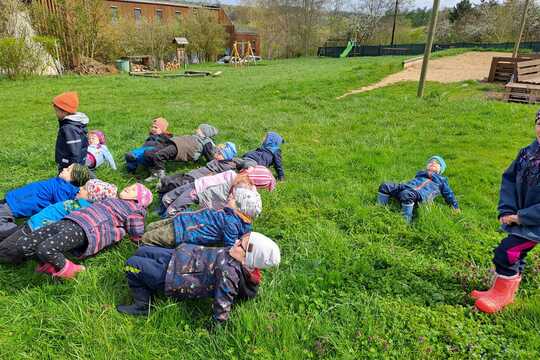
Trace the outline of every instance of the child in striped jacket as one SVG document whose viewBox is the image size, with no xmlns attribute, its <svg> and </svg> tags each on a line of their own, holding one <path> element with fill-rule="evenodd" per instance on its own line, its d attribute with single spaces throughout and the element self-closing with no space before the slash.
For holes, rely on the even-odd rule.
<svg viewBox="0 0 540 360">
<path fill-rule="evenodd" d="M 119 198 L 110 198 L 97 202 L 86 208 L 72 212 L 63 219 L 55 223 L 43 227 L 20 239 L 15 249 L 19 255 L 19 262 L 33 258 L 39 259 L 40 263 L 36 270 L 60 278 L 74 278 L 77 273 L 85 270 L 84 266 L 78 265 L 67 259 L 65 253 L 72 253 L 80 258 L 84 258 L 95 255 L 102 250 L 120 241 L 128 233 L 134 241 L 138 239 L 144 234 L 144 221 L 146 214 L 146 209 L 152 201 L 152 193 L 143 184 L 135 184 L 125 188 L 119 195 Z"/>
</svg>

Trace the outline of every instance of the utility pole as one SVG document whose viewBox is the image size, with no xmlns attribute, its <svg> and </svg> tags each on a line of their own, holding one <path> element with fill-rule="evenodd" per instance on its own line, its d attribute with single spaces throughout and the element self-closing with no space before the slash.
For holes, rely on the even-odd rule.
<svg viewBox="0 0 540 360">
<path fill-rule="evenodd" d="M 530 0 L 526 0 L 525 3 L 521 19 L 521 22 L 519 35 L 515 43 L 514 49 L 513 51 L 512 58 L 516 58 L 519 49 L 525 26 L 527 13 L 528 8 Z"/>
<path fill-rule="evenodd" d="M 400 0 L 396 0 L 395 5 L 395 9 L 393 23 L 392 33 L 391 40 L 391 44 L 389 45 L 393 46 L 394 44 L 394 38 L 395 34 L 396 22 L 398 10 L 398 1 Z"/>
<path fill-rule="evenodd" d="M 434 35 L 437 21 L 439 4 L 440 0 L 434 0 L 433 5 L 431 17 L 428 32 L 428 36 L 425 48 L 420 78 L 418 87 L 417 96 L 421 98 L 423 96 L 425 83 L 428 67 L 429 60 L 433 43 Z"/>
</svg>

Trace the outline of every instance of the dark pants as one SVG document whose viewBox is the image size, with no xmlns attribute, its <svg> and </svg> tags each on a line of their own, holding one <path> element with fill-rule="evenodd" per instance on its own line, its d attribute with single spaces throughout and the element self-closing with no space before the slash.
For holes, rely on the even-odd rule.
<svg viewBox="0 0 540 360">
<path fill-rule="evenodd" d="M 379 192 L 383 194 L 388 195 L 398 200 L 402 204 L 410 204 L 417 203 L 421 202 L 421 198 L 419 193 L 415 190 L 405 184 L 393 183 L 388 182 L 381 184 L 379 188 Z"/>
<path fill-rule="evenodd" d="M 175 250 L 152 246 L 141 246 L 132 257 L 127 260 L 125 269 L 129 287 L 132 288 L 143 288 L 151 290 L 154 293 L 164 291 L 166 272 Z"/>
<path fill-rule="evenodd" d="M 190 205 L 196 203 L 196 197 L 194 198 L 193 194 L 195 190 L 195 183 L 188 183 L 168 192 L 162 197 L 161 201 L 164 209 L 166 209 L 165 213 L 159 215 L 171 216 L 181 211 L 183 211 Z"/>
<path fill-rule="evenodd" d="M 17 226 L 15 222 L 15 219 L 7 203 L 3 199 L 0 203 L 0 239 L 5 237 L 12 233 Z"/>
<path fill-rule="evenodd" d="M 501 241 L 497 248 L 495 248 L 493 262 L 495 265 L 497 274 L 505 276 L 513 276 L 522 273 L 525 265 L 525 261 L 524 259 L 530 250 L 531 250 L 536 246 L 537 242 L 536 242 L 512 235 L 510 235 Z"/>
<path fill-rule="evenodd" d="M 155 171 L 160 170 L 165 170 L 165 166 L 167 161 L 174 160 L 177 155 L 177 148 L 173 143 L 162 148 L 152 150 L 144 152 L 143 158 L 148 164 L 149 168 Z"/>
<path fill-rule="evenodd" d="M 189 183 L 193 183 L 195 180 L 194 178 L 188 175 L 179 173 L 181 174 L 176 174 L 169 176 L 163 177 L 160 181 L 161 186 L 158 193 L 165 194 L 177 188 Z"/>
<path fill-rule="evenodd" d="M 42 262 L 52 263 L 58 272 L 64 267 L 66 259 L 64 253 L 87 246 L 88 242 L 85 232 L 79 225 L 72 221 L 68 220 L 63 220 L 46 226 L 32 232 L 28 228 L 24 228 L 19 232 L 13 234 L 5 240 L 0 243 L 0 262 L 11 263 L 16 264 L 28 259 L 35 258 Z"/>
</svg>

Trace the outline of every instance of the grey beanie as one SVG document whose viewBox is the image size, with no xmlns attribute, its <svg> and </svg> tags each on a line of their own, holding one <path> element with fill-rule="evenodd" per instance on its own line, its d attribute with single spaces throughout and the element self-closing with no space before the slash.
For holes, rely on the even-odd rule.
<svg viewBox="0 0 540 360">
<path fill-rule="evenodd" d="M 261 198 L 256 189 L 253 190 L 245 188 L 236 188 L 234 192 L 234 197 L 237 209 L 241 212 L 250 217 L 254 219 L 259 216 L 262 211 L 262 202 Z"/>
<path fill-rule="evenodd" d="M 214 137 L 218 134 L 218 129 L 208 124 L 200 124 L 198 128 L 202 132 L 205 137 L 213 138 Z"/>
</svg>

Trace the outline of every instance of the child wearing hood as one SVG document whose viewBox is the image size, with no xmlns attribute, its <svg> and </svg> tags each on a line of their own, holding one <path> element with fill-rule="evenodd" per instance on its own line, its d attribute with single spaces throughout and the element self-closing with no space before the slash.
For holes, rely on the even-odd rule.
<svg viewBox="0 0 540 360">
<path fill-rule="evenodd" d="M 244 168 L 257 166 L 258 165 L 269 167 L 273 165 L 277 173 L 277 180 L 281 181 L 285 179 L 284 169 L 282 163 L 281 145 L 286 142 L 281 136 L 275 132 L 267 132 L 262 144 L 260 147 L 243 155 L 243 166 Z"/>
<path fill-rule="evenodd" d="M 83 209 L 88 207 L 94 202 L 103 200 L 107 198 L 115 198 L 117 195 L 117 186 L 107 183 L 97 179 L 91 179 L 82 187 L 81 187 L 76 199 L 60 202 L 50 205 L 31 217 L 25 224 L 18 227 L 17 230 L 0 243 L 0 262 L 7 263 L 17 263 L 21 262 L 21 255 L 17 250 L 19 241 L 25 236 L 39 229 L 44 226 L 60 221 L 71 212 Z"/>
<path fill-rule="evenodd" d="M 378 195 L 378 203 L 382 205 L 387 205 L 391 196 L 400 202 L 402 209 L 402 213 L 407 223 L 412 221 L 414 206 L 423 202 L 431 202 L 433 199 L 442 194 L 445 200 L 455 211 L 459 212 L 459 206 L 453 192 L 448 183 L 447 178 L 442 176 L 446 168 L 446 164 L 443 158 L 439 156 L 433 156 L 427 160 L 426 170 L 418 172 L 414 178 L 405 183 L 397 183 L 387 182 L 380 185 Z"/>
<path fill-rule="evenodd" d="M 86 166 L 77 164 L 73 164 L 63 169 L 57 177 L 28 184 L 24 186 L 8 191 L 5 195 L 5 199 L 0 201 L 0 240 L 8 236 L 18 228 L 15 222 L 15 218 L 22 218 L 31 216 L 39 212 L 43 209 L 50 205 L 75 198 L 80 191 L 80 187 L 86 183 L 90 178 L 90 171 Z"/>
<path fill-rule="evenodd" d="M 170 144 L 170 139 L 173 135 L 167 131 L 169 125 L 167 120 L 161 116 L 152 120 L 152 123 L 150 128 L 149 135 L 142 146 L 134 149 L 125 154 L 125 158 L 127 166 L 128 173 L 134 173 L 139 165 L 148 166 L 148 165 L 144 160 L 144 152 L 157 151 Z"/>
<path fill-rule="evenodd" d="M 242 170 L 238 175 L 235 171 L 230 170 L 217 174 L 196 179 L 193 183 L 189 183 L 182 186 L 165 194 L 161 200 L 163 211 L 162 216 L 170 217 L 181 211 L 185 211 L 188 206 L 192 204 L 199 204 L 201 208 L 206 208 L 218 210 L 223 209 L 226 205 L 229 195 L 238 187 L 244 187 L 253 189 L 257 188 L 259 189 L 263 188 L 272 191 L 275 187 L 276 181 L 269 169 L 263 166 L 257 166 Z"/>
<path fill-rule="evenodd" d="M 180 173 L 169 176 L 162 177 L 158 182 L 157 187 L 161 197 L 165 194 L 182 186 L 188 184 L 192 184 L 197 179 L 207 176 L 221 173 L 230 170 L 236 170 L 241 162 L 241 159 L 236 158 L 237 153 L 235 144 L 231 142 L 226 142 L 215 147 L 212 161 L 208 162 L 205 166 L 191 171 L 186 174 Z"/>
<path fill-rule="evenodd" d="M 93 130 L 89 132 L 88 139 L 88 143 L 89 143 L 87 151 L 86 164 L 91 170 L 95 169 L 105 162 L 114 170 L 117 170 L 116 164 L 112 155 L 106 145 L 106 141 L 105 136 L 103 132 L 99 130 Z"/>
<path fill-rule="evenodd" d="M 213 298 L 213 308 L 212 325 L 218 325 L 226 321 L 234 303 L 239 300 L 250 299 L 256 296 L 260 281 L 259 270 L 277 266 L 280 261 L 280 250 L 276 243 L 260 233 L 250 232 L 237 239 L 232 247 L 213 248 L 184 243 L 174 249 L 168 249 L 151 246 L 141 246 L 134 255 L 126 261 L 125 272 L 133 299 L 133 304 L 116 306 L 119 312 L 131 315 L 148 315 L 150 310 L 150 301 L 152 296 L 164 292 L 166 296 L 181 300 L 188 299 Z"/>
<path fill-rule="evenodd" d="M 262 202 L 260 196 L 255 189 L 241 187 L 237 187 L 234 192 L 229 195 L 228 203 L 223 210 L 204 209 L 196 211 L 187 211 L 178 213 L 174 217 L 149 224 L 148 230 L 142 237 L 140 243 L 172 248 L 184 243 L 189 243 L 201 245 L 218 245 L 231 246 L 244 234 L 252 230 L 252 221 L 262 212 Z"/>
<path fill-rule="evenodd" d="M 165 165 L 167 161 L 197 162 L 201 155 L 205 157 L 207 161 L 211 161 L 214 150 L 214 146 L 213 138 L 217 135 L 218 131 L 215 127 L 207 124 L 201 124 L 195 131 L 194 135 L 174 136 L 170 139 L 171 143 L 156 151 L 146 151 L 144 154 L 144 159 L 147 163 L 151 171 L 151 176 L 144 180 L 148 182 L 160 179 L 165 176 Z"/>
<path fill-rule="evenodd" d="M 521 281 L 527 255 L 540 241 L 540 173 L 539 169 L 540 159 L 540 111 L 536 113 L 535 125 L 536 139 L 529 145 L 519 151 L 516 158 L 502 175 L 498 208 L 498 219 L 506 236 L 494 250 L 493 262 L 496 276 L 491 288 L 486 291 L 473 290 L 471 297 L 476 300 L 475 305 L 478 310 L 488 313 L 497 313 L 513 302 Z"/>
<path fill-rule="evenodd" d="M 81 112 L 77 112 L 79 104 L 78 94 L 75 92 L 66 92 L 56 96 L 53 100 L 53 107 L 59 122 L 59 126 L 56 143 L 55 158 L 59 172 L 72 164 L 85 164 L 87 153 L 88 142 L 87 135 L 87 125 L 89 122 L 87 115 Z"/>
<path fill-rule="evenodd" d="M 109 198 L 94 203 L 86 208 L 69 213 L 65 218 L 55 223 L 47 225 L 21 238 L 17 243 L 16 252 L 21 255 L 19 261 L 35 258 L 40 262 L 36 270 L 59 278 L 74 278 L 77 273 L 85 270 L 84 266 L 78 265 L 66 258 L 66 253 L 71 253 L 82 259 L 96 254 L 102 250 L 120 241 L 127 233 L 135 240 L 140 238 L 144 232 L 144 221 L 146 213 L 146 209 L 152 200 L 152 193 L 143 184 L 134 184 L 123 189 L 118 198 Z"/>
</svg>

